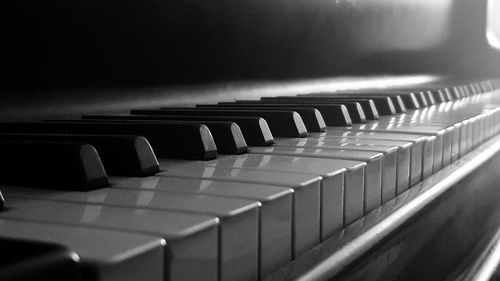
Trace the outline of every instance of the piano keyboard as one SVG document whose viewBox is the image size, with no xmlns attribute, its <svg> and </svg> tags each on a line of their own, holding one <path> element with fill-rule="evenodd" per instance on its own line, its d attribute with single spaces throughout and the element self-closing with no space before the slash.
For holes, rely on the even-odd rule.
<svg viewBox="0 0 500 281">
<path fill-rule="evenodd" d="M 132 110 L 130 115 L 88 115 L 79 120 L 52 120 L 34 123 L 0 123 L 0 150 L 4 156 L 0 178 L 0 189 L 5 197 L 5 207 L 0 213 L 0 239 L 22 239 L 36 243 L 57 243 L 69 248 L 79 256 L 84 280 L 286 280 L 292 267 L 316 248 L 328 244 L 360 222 L 392 206 L 391 212 L 406 205 L 398 205 L 402 197 L 415 193 L 420 182 L 433 180 L 445 167 L 451 167 L 498 133 L 500 116 L 497 79 L 464 85 L 331 93 L 315 93 L 290 97 L 263 98 L 259 101 L 239 101 L 214 105 L 199 105 L 195 108 L 166 108 L 150 110 Z M 35 165 L 19 169 L 32 160 Z"/>
</svg>

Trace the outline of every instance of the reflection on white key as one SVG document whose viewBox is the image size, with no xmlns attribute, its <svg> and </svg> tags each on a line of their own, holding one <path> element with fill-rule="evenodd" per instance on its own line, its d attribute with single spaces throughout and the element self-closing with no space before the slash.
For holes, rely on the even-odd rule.
<svg viewBox="0 0 500 281">
<path fill-rule="evenodd" d="M 330 127 L 327 132 L 318 134 L 311 134 L 311 137 L 317 138 L 319 140 L 325 141 L 332 138 L 336 138 L 340 137 L 349 138 L 365 139 L 370 140 L 377 139 L 375 140 L 405 141 L 412 142 L 413 146 L 411 152 L 411 159 L 418 157 L 419 153 L 422 153 L 422 178 L 424 179 L 428 177 L 432 174 L 434 154 L 434 144 L 436 137 L 434 136 L 430 136 L 414 134 L 394 133 L 374 132 L 366 131 L 346 130 L 342 128 Z M 457 142 L 456 153 L 458 155 L 458 144 Z M 412 165 L 416 165 L 414 159 Z"/>
<path fill-rule="evenodd" d="M 0 213 L 1 218 L 19 219 L 100 228 L 128 231 L 158 236 L 166 239 L 169 261 L 165 261 L 167 280 L 218 280 L 217 266 L 218 262 L 218 220 L 214 217 L 176 212 L 106 206 L 102 207 L 98 218 L 91 222 L 82 222 L 77 220 L 89 205 L 85 203 L 73 203 L 57 201 L 38 200 L 10 197 L 9 202 L 10 209 Z"/>
<path fill-rule="evenodd" d="M 410 143 L 399 145 L 401 146 L 390 145 L 372 144 L 354 139 L 348 142 L 343 142 L 336 139 L 329 139 L 327 142 L 319 141 L 315 136 L 302 139 L 276 139 L 276 146 L 281 147 L 292 147 L 301 146 L 309 148 L 321 148 L 335 150 L 369 151 L 383 153 L 384 157 L 382 166 L 383 172 L 382 178 L 386 178 L 381 186 L 366 188 L 369 190 L 380 190 L 383 186 L 382 195 L 383 203 L 391 199 L 395 196 L 396 184 L 388 181 L 397 180 L 397 188 L 399 189 L 403 186 L 409 188 L 410 167 L 414 167 L 413 176 L 420 179 L 421 175 L 421 165 L 419 161 L 411 165 L 411 157 Z M 369 206 L 376 206 L 376 204 L 369 204 Z M 367 208 L 368 211 L 373 210 L 373 208 Z M 397 172 L 397 177 L 392 175 Z M 341 158 L 345 160 L 350 158 Z M 368 181 L 369 184 L 374 181 Z M 392 164 L 395 160 L 397 163 Z"/>
<path fill-rule="evenodd" d="M 102 206 L 96 205 L 87 205 L 85 209 L 80 220 L 81 222 L 85 223 L 89 223 L 95 221 L 100 215 L 102 208 Z M 97 203 L 104 202 L 106 198 L 106 194 L 98 194 L 93 196 L 89 196 L 88 201 L 90 203 Z"/>
<path fill-rule="evenodd" d="M 286 172 L 259 170 L 222 167 L 215 166 L 215 171 L 212 177 L 204 178 L 225 181 L 232 181 L 246 183 L 258 183 L 268 185 L 274 185 L 293 188 L 295 190 L 294 195 L 294 202 L 293 206 L 294 210 L 293 241 L 293 252 L 295 256 L 299 255 L 311 248 L 319 244 L 321 238 L 320 225 L 320 191 L 321 177 L 315 175 Z M 170 176 L 203 179 L 203 172 L 207 166 L 211 161 L 189 161 L 184 165 L 168 165 L 168 161 L 160 158 L 160 162 L 166 163 L 167 169 L 157 174 L 157 176 Z M 233 176 L 235 169 L 238 174 Z"/>
<path fill-rule="evenodd" d="M 291 250 L 292 240 L 292 205 L 293 189 L 270 185 L 198 179 L 194 179 L 171 177 L 147 177 L 145 178 L 111 178 L 111 182 L 113 189 L 153 190 L 157 192 L 162 192 L 169 191 L 211 195 L 215 196 L 241 198 L 256 200 L 262 203 L 260 210 L 260 221 L 259 259 L 261 279 L 278 268 L 288 263 L 291 259 L 292 254 Z"/>
<path fill-rule="evenodd" d="M 102 209 L 107 205 L 136 208 L 136 213 L 144 213 L 146 209 L 181 211 L 218 216 L 221 220 L 220 226 L 222 267 L 221 276 L 223 280 L 238 278 L 240 279 L 244 276 L 256 276 L 257 272 L 258 232 L 258 202 L 232 198 L 224 198 L 182 193 L 159 192 L 147 190 L 120 190 L 106 188 L 77 194 L 68 192 L 57 194 L 52 193 L 46 197 L 42 191 L 36 195 L 25 192 L 21 196 L 19 191 L 8 192 L 9 196 L 35 197 L 45 199 L 54 199 L 77 202 L 88 202 L 90 198 L 102 197 L 107 200 L 99 203 L 104 205 L 85 205 L 85 213 L 89 208 L 96 207 Z M 233 270 L 239 268 L 244 264 L 246 265 L 245 270 Z"/>
<path fill-rule="evenodd" d="M 256 154 L 252 157 L 262 157 L 262 155 L 273 155 L 274 161 L 265 169 L 270 170 L 280 170 L 293 171 L 297 173 L 306 172 L 311 173 L 315 173 L 323 177 L 322 187 L 322 212 L 324 215 L 323 224 L 323 238 L 327 237 L 339 229 L 340 221 L 343 221 L 342 225 L 350 224 L 363 216 L 365 206 L 369 206 L 373 208 L 380 206 L 381 191 L 381 158 L 382 154 L 378 153 L 376 157 L 369 164 L 360 161 L 344 160 L 339 157 L 333 156 L 326 151 L 315 150 L 310 148 L 301 148 L 302 152 L 298 153 L 294 147 L 254 147 L 248 152 L 251 154 Z M 334 187 L 339 185 L 338 178 L 340 170 L 344 170 L 344 187 L 343 196 L 338 194 L 338 189 Z M 217 159 L 217 162 L 223 164 L 230 157 Z M 370 181 L 370 185 L 368 188 L 365 184 L 366 176 Z M 250 160 L 246 167 L 253 167 Z M 342 220 L 339 214 L 341 208 L 343 213 Z M 301 161 L 292 161 L 289 159 L 301 159 Z M 365 195 L 367 190 L 369 193 L 368 199 Z"/>
</svg>

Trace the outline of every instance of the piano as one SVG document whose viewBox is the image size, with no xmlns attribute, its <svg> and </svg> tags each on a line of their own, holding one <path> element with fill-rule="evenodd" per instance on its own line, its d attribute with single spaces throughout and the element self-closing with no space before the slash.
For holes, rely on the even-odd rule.
<svg viewBox="0 0 500 281">
<path fill-rule="evenodd" d="M 500 194 L 497 183 L 500 164 L 500 40 L 499 1 L 493 0 L 364 0 L 193 1 L 189 0 L 95 1 L 20 1 L 8 1 L 2 35 L 5 49 L 3 89 L 0 99 L 0 242 L 6 250 L 0 254 L 0 280 L 158 281 L 163 280 L 497 280 L 500 272 Z"/>
</svg>

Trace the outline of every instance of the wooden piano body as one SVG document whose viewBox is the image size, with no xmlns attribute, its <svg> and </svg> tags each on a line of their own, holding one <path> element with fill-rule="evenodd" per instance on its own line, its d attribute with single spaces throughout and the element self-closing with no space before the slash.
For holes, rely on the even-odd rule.
<svg viewBox="0 0 500 281">
<path fill-rule="evenodd" d="M 444 0 L 404 1 L 309 0 L 237 1 L 228 0 L 202 1 L 181 0 L 107 1 L 45 1 L 9 1 L 3 35 L 7 54 L 2 64 L 7 71 L 0 100 L 0 121 L 29 121 L 56 118 L 77 118 L 84 114 L 124 114 L 132 108 L 145 109 L 163 106 L 189 105 L 310 93 L 344 91 L 355 89 L 403 88 L 454 83 L 458 85 L 500 76 L 500 55 L 495 48 L 495 32 L 500 36 L 499 23 L 493 19 L 500 11 L 497 1 Z M 262 278 L 268 280 L 483 280 L 495 277 L 495 270 L 499 262 L 500 192 L 496 191 L 500 158 L 499 137 L 493 137 L 465 155 L 333 235 Z M 122 275 L 100 277 L 85 275 L 90 280 L 127 280 L 138 277 L 124 269 Z M 103 233 L 108 240 L 114 235 L 123 241 L 161 243 L 141 236 L 128 238 L 123 234 Z M 100 230 L 80 227 L 77 231 L 95 238 Z M 58 224 L 46 232 L 67 231 L 71 226 Z M 154 271 L 156 265 L 148 265 L 147 269 Z M 122 246 L 109 246 L 116 250 Z"/>
</svg>

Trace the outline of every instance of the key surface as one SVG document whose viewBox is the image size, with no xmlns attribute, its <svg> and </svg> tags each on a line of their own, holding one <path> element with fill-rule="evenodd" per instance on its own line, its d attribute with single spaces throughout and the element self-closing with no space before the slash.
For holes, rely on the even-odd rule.
<svg viewBox="0 0 500 281">
<path fill-rule="evenodd" d="M 0 217 L 5 218 L 22 219 L 35 221 L 57 223 L 128 231 L 148 234 L 165 238 L 167 242 L 168 260 L 165 264 L 166 268 L 165 272 L 179 280 L 185 280 L 196 276 L 198 281 L 201 275 L 205 279 L 217 280 L 218 251 L 217 247 L 218 239 L 217 227 L 219 222 L 215 217 L 210 216 L 169 211 L 164 211 L 142 208 L 129 208 L 109 206 L 101 204 L 68 202 L 49 200 L 30 199 L 17 197 L 7 197 L 9 201 L 9 210 L 0 213 Z M 196 268 L 187 269 L 193 264 L 197 264 Z M 93 198 L 99 202 L 102 198 Z"/>
<path fill-rule="evenodd" d="M 107 206 L 113 206 L 155 210 L 165 210 L 169 211 L 193 213 L 204 215 L 212 215 L 219 218 L 220 237 L 220 272 L 221 280 L 246 279 L 257 278 L 258 246 L 258 202 L 234 198 L 224 198 L 186 193 L 115 189 L 106 188 L 88 192 L 46 192 L 34 189 L 26 189 L 5 187 L 4 190 L 7 197 L 12 198 L 23 198 L 65 201 L 81 203 L 101 204 Z M 241 268 L 245 265 L 244 270 Z"/>
<path fill-rule="evenodd" d="M 113 175 L 136 176 L 146 176 L 153 175 L 159 171 L 159 165 L 155 155 L 148 141 L 143 136 L 117 135 L 91 135 L 35 134 L 0 134 L 0 140 L 17 140 L 68 141 L 73 141 L 88 143 L 96 148 L 102 161 L 107 173 Z"/>
<path fill-rule="evenodd" d="M 77 142 L 33 141 L 22 141 L 0 140 L 0 153 L 2 160 L 0 163 L 0 183 L 9 184 L 16 183 L 20 185 L 41 187 L 42 188 L 53 188 L 79 190 L 89 190 L 103 187 L 108 185 L 107 176 L 98 154 L 94 147 L 88 144 Z"/>
<path fill-rule="evenodd" d="M 298 256 L 313 247 L 319 244 L 321 236 L 320 227 L 320 189 L 321 177 L 314 175 L 258 170 L 209 166 L 203 165 L 186 165 L 165 167 L 160 159 L 160 167 L 165 170 L 157 174 L 159 176 L 171 176 L 188 178 L 192 178 L 250 183 L 255 183 L 288 187 L 294 189 L 293 213 L 294 217 L 293 222 L 293 232 L 292 249 L 294 257 Z"/>
<path fill-rule="evenodd" d="M 415 134 L 396 134 L 377 132 L 359 131 L 342 129 L 334 127 L 330 127 L 327 133 L 320 134 L 319 139 L 323 138 L 327 139 L 331 137 L 341 137 L 354 138 L 367 139 L 388 140 L 405 141 L 412 142 L 414 147 L 418 147 L 418 150 L 422 150 L 422 178 L 424 179 L 430 176 L 432 173 L 434 154 L 434 144 L 436 137 L 432 136 L 419 135 Z M 415 155 L 417 150 L 412 150 L 412 158 L 414 153 Z"/>
<path fill-rule="evenodd" d="M 380 181 L 372 179 L 368 184 L 373 185 L 373 187 L 365 188 L 369 190 L 379 190 L 383 187 L 381 197 L 384 202 L 393 198 L 399 189 L 404 188 L 408 188 L 410 180 L 411 172 L 410 150 L 407 146 L 402 149 L 394 146 L 382 145 L 376 145 L 356 143 L 329 143 L 321 142 L 313 138 L 307 138 L 302 141 L 298 139 L 280 139 L 276 145 L 277 147 L 304 148 L 310 148 L 313 152 L 316 149 L 322 149 L 333 153 L 333 151 L 352 151 L 351 154 L 356 154 L 361 152 L 382 153 L 382 173 L 381 177 L 383 182 L 382 187 L 374 187 Z M 355 156 L 357 160 L 371 162 L 373 155 L 361 160 L 360 156 Z M 338 157 L 342 156 L 345 157 L 346 152 L 342 152 Z"/>
<path fill-rule="evenodd" d="M 75 251 L 79 256 L 85 278 L 89 281 L 134 281 L 138 280 L 151 281 L 164 281 L 164 266 L 165 242 L 163 238 L 142 234 L 121 232 L 117 231 L 92 228 L 86 228 L 82 226 L 74 226 L 28 221 L 22 221 L 0 217 L 0 237 L 19 239 L 25 239 L 29 241 L 61 244 Z"/>
<path fill-rule="evenodd" d="M 247 155 L 223 157 L 215 161 L 201 162 L 197 162 L 197 165 L 205 165 L 217 167 L 223 167 L 249 169 L 253 169 L 269 171 L 303 173 L 317 175 L 322 177 L 321 184 L 321 235 L 323 239 L 342 229 L 343 225 L 343 205 L 344 183 L 344 174 L 346 171 L 346 167 L 352 170 L 364 164 L 356 161 L 322 159 L 303 157 L 293 157 L 273 155 L 261 155 L 247 154 Z M 162 164 L 167 170 L 169 166 L 178 166 L 184 164 L 177 162 L 169 163 L 162 160 Z M 194 163 L 188 162 L 183 165 L 191 165 Z"/>
<path fill-rule="evenodd" d="M 373 151 L 351 150 L 347 150 L 331 148 L 325 148 L 274 146 L 276 147 L 264 148 L 252 148 L 249 153 L 301 156 L 308 157 L 334 159 L 341 159 L 366 162 L 367 164 L 366 170 L 370 178 L 374 177 L 379 177 L 372 173 L 378 171 L 378 163 L 379 159 L 383 161 L 381 163 L 382 169 L 382 187 L 381 202 L 384 203 L 390 200 L 396 196 L 396 178 L 398 171 L 397 155 L 395 150 L 384 155 L 383 153 Z M 406 177 L 409 178 L 409 163 L 406 163 Z M 371 181 L 371 186 L 376 185 L 378 181 L 374 178 Z M 375 191 L 378 188 L 373 188 L 369 190 Z"/>
<path fill-rule="evenodd" d="M 350 138 L 326 138 L 312 136 L 300 141 L 296 141 L 292 139 L 282 141 L 280 140 L 277 141 L 277 146 L 284 146 L 288 145 L 299 146 L 329 147 L 330 148 L 359 149 L 365 149 L 380 152 L 387 154 L 395 150 L 398 158 L 398 163 L 403 163 L 410 162 L 410 185 L 413 185 L 421 181 L 422 177 L 422 146 L 414 146 L 412 142 L 402 141 L 386 140 Z M 409 187 L 398 187 L 398 194 L 407 189 Z M 398 175 L 406 179 L 406 170 Z"/>
<path fill-rule="evenodd" d="M 442 129 L 442 126 L 424 126 L 420 125 L 412 126 L 387 126 L 382 124 L 381 126 L 373 126 L 369 127 L 357 126 L 352 126 L 351 128 L 357 131 L 370 131 L 377 132 L 394 133 L 413 134 L 435 136 L 436 138 L 434 144 L 433 174 L 442 168 L 443 158 L 447 157 L 451 157 L 451 147 L 452 139 L 450 135 L 450 131 L 445 130 L 447 129 Z M 449 154 L 444 150 L 448 150 L 450 152 Z"/>
<path fill-rule="evenodd" d="M 260 278 L 263 278 L 273 271 L 286 264 L 291 260 L 292 253 L 291 249 L 292 239 L 292 209 L 293 189 L 282 187 L 269 185 L 199 179 L 180 178 L 163 176 L 163 177 L 129 178 L 111 178 L 111 184 L 113 189 L 128 189 L 161 192 L 166 191 L 199 194 L 223 197 L 239 198 L 259 201 L 262 205 L 259 212 L 260 221 L 259 258 Z"/>
<path fill-rule="evenodd" d="M 365 210 L 370 209 L 371 205 L 376 206 L 380 206 L 381 190 L 381 158 L 382 154 L 371 155 L 370 157 L 340 157 L 343 153 L 339 151 L 320 150 L 318 149 L 301 148 L 295 149 L 287 147 L 274 147 L 270 148 L 251 148 L 250 154 L 260 154 L 276 156 L 283 156 L 292 157 L 292 159 L 303 159 L 311 158 L 306 161 L 321 162 L 317 158 L 323 159 L 329 161 L 342 159 L 355 161 L 353 164 L 345 165 L 346 171 L 344 177 L 344 194 L 343 199 L 344 203 L 343 214 L 343 222 L 344 226 L 349 224 L 362 217 Z M 366 178 L 372 181 L 367 183 Z M 343 164 L 349 164 L 348 161 Z"/>
</svg>

